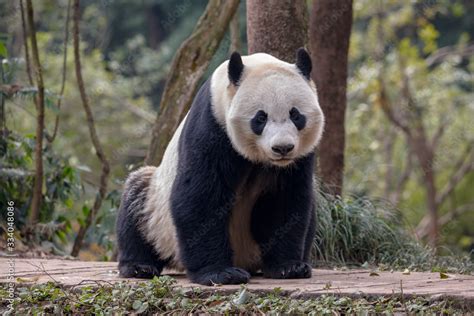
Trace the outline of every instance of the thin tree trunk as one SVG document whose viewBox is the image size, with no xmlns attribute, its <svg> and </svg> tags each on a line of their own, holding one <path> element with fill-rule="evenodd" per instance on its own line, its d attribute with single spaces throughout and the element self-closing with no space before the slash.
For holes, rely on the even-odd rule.
<svg viewBox="0 0 474 316">
<path fill-rule="evenodd" d="M 73 256 L 77 256 L 82 246 L 85 235 L 88 229 L 92 224 L 101 206 L 102 202 L 106 195 L 107 191 L 107 183 L 110 170 L 109 163 L 106 157 L 96 132 L 93 114 L 89 104 L 89 100 L 85 90 L 84 81 L 82 76 L 80 54 L 79 30 L 80 14 L 80 0 L 74 0 L 73 10 L 73 40 L 75 64 L 75 71 L 79 90 L 86 117 L 91 139 L 97 156 L 101 163 L 102 167 L 100 178 L 99 191 L 95 198 L 93 206 L 89 213 L 87 215 L 84 225 L 81 225 L 75 240 L 71 254 Z"/>
<path fill-rule="evenodd" d="M 239 0 L 210 0 L 203 14 L 200 18 L 192 34 L 180 47 L 173 60 L 169 76 L 160 103 L 160 108 L 153 128 L 151 141 L 145 161 L 146 165 L 159 165 L 162 159 L 165 150 L 172 136 L 177 128 L 184 113 L 188 110 L 197 91 L 197 86 L 225 34 L 231 19 L 238 8 Z"/>
<path fill-rule="evenodd" d="M 306 2 L 303 0 L 268 0 L 264 1 L 258 0 L 247 0 L 247 34 L 248 50 L 249 54 L 260 52 L 267 53 L 285 61 L 293 63 L 297 49 L 306 45 L 307 41 L 307 30 L 308 18 Z"/>
<path fill-rule="evenodd" d="M 52 134 L 51 136 L 46 135 L 47 140 L 50 144 L 53 143 L 57 135 L 59 124 L 61 104 L 64 93 L 66 80 L 67 68 L 67 56 L 69 36 L 69 26 L 70 14 L 71 0 L 68 0 L 66 19 L 65 24 L 65 28 L 63 48 L 63 59 L 62 74 L 62 78 L 60 92 L 57 103 L 57 110 L 58 112 L 56 116 Z"/>
<path fill-rule="evenodd" d="M 323 185 L 330 194 L 337 195 L 342 195 L 343 183 L 345 136 L 345 125 L 346 97 L 348 54 L 349 44 L 352 22 L 352 0 L 318 0 L 313 2 L 310 25 L 310 47 L 314 66 L 312 76 L 316 84 L 320 104 L 325 115 L 326 123 L 323 138 L 318 148 L 319 158 L 319 173 Z"/>
<path fill-rule="evenodd" d="M 20 0 L 20 9 L 22 24 L 22 28 L 23 32 L 22 32 L 24 44 L 25 52 L 25 58 L 27 74 L 30 85 L 33 85 L 33 80 L 31 72 L 31 66 L 29 52 L 29 48 L 27 36 L 27 30 L 24 12 L 23 0 Z"/>
<path fill-rule="evenodd" d="M 42 69 L 39 56 L 34 19 L 33 5 L 31 0 L 27 0 L 27 18 L 31 36 L 32 56 L 38 94 L 35 98 L 36 102 L 37 116 L 35 154 L 35 175 L 31 208 L 29 216 L 29 224 L 32 225 L 39 221 L 40 210 L 42 201 L 43 171 L 43 142 L 44 120 L 45 111 L 44 106 L 44 87 L 42 73 Z"/>
<path fill-rule="evenodd" d="M 418 135 L 413 138 L 413 142 L 412 147 L 422 170 L 422 178 L 425 189 L 426 199 L 429 217 L 429 228 L 428 241 L 431 247 L 435 248 L 436 250 L 438 237 L 438 206 L 436 202 L 437 192 L 435 181 L 435 173 L 433 168 L 434 156 L 433 152 L 427 144 L 428 143 L 423 131 L 422 135 Z"/>
</svg>

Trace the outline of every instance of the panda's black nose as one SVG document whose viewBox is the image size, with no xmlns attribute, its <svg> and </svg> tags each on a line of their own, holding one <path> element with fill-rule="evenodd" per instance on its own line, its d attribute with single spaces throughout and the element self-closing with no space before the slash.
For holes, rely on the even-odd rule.
<svg viewBox="0 0 474 316">
<path fill-rule="evenodd" d="M 292 144 L 286 144 L 282 145 L 278 145 L 272 146 L 272 149 L 274 152 L 283 156 L 286 155 L 294 149 L 294 145 Z"/>
</svg>

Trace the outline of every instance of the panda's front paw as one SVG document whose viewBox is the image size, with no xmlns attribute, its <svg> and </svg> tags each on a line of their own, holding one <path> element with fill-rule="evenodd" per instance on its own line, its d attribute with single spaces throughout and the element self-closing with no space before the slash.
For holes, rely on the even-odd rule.
<svg viewBox="0 0 474 316">
<path fill-rule="evenodd" d="M 162 269 L 150 264 L 136 263 L 128 263 L 124 264 L 120 263 L 119 268 L 120 276 L 126 278 L 135 278 L 150 279 L 156 276 L 160 276 Z"/>
<path fill-rule="evenodd" d="M 225 267 L 227 268 L 208 269 L 204 269 L 208 271 L 201 271 L 193 273 L 188 273 L 192 281 L 203 285 L 226 284 L 238 284 L 247 283 L 250 278 L 250 274 L 243 269 L 235 267 Z"/>
<path fill-rule="evenodd" d="M 312 274 L 312 270 L 311 266 L 307 263 L 302 261 L 290 261 L 283 263 L 270 266 L 263 268 L 263 273 L 264 277 L 268 278 L 279 279 L 287 279 L 306 278 L 310 278 Z"/>
</svg>

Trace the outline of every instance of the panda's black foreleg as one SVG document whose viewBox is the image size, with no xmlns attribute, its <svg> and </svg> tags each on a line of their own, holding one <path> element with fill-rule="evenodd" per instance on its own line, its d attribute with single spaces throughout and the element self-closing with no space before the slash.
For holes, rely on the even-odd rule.
<svg viewBox="0 0 474 316">
<path fill-rule="evenodd" d="M 117 217 L 116 228 L 118 248 L 119 272 L 122 277 L 131 278 L 152 278 L 160 275 L 167 261 L 160 258 L 150 243 L 143 238 L 139 228 L 140 221 L 143 221 L 141 212 L 144 207 L 150 179 L 153 173 L 154 169 L 148 167 L 131 174 L 124 189 L 120 207 Z"/>
<path fill-rule="evenodd" d="M 308 261 L 308 254 L 309 248 L 307 244 L 310 213 L 308 208 L 304 211 L 288 208 L 285 211 L 281 205 L 286 203 L 275 196 L 267 196 L 258 201 L 256 211 L 262 214 L 267 212 L 266 219 L 262 218 L 255 221 L 256 225 L 253 225 L 253 234 L 260 247 L 262 256 L 263 265 L 262 269 L 264 277 L 281 279 L 302 278 L 307 278 L 311 276 L 311 266 Z"/>
<path fill-rule="evenodd" d="M 303 260 L 306 262 L 311 262 L 311 252 L 313 248 L 316 229 L 316 208 L 314 204 L 314 202 L 310 214 L 310 219 L 308 223 L 308 228 L 306 233 L 304 251 Z"/>
<path fill-rule="evenodd" d="M 258 199 L 253 212 L 252 223 L 252 233 L 255 239 L 260 246 L 263 264 L 262 270 L 265 277 L 282 279 L 301 278 L 310 278 L 312 272 L 311 265 L 307 262 L 309 248 L 307 243 L 314 233 L 314 227 L 310 227 L 311 213 L 313 209 L 313 193 L 311 167 L 312 159 L 305 164 L 304 160 L 293 169 L 286 171 L 280 175 L 278 189 L 273 192 L 269 192 L 263 195 Z"/>
<path fill-rule="evenodd" d="M 173 210 L 173 215 L 177 229 L 180 248 L 181 258 L 187 270 L 188 276 L 193 282 L 205 285 L 222 284 L 238 284 L 248 282 L 250 276 L 248 272 L 242 269 L 232 266 L 232 252 L 229 240 L 228 231 L 228 219 L 233 202 L 231 198 L 231 194 L 223 198 L 222 192 L 214 192 L 224 203 L 218 203 L 219 198 L 215 199 L 212 194 L 199 195 L 202 197 L 195 197 L 191 194 L 184 194 L 178 202 L 174 203 Z M 209 197 L 206 201 L 201 200 L 206 196 Z M 219 191 L 220 187 L 216 186 L 215 190 Z"/>
<path fill-rule="evenodd" d="M 191 180 L 178 177 L 174 185 L 182 189 L 172 197 L 172 212 L 177 231 L 180 248 L 180 255 L 189 277 L 193 282 L 205 285 L 220 284 L 237 284 L 249 282 L 250 274 L 242 268 L 233 267 L 232 258 L 232 250 L 230 245 L 228 227 L 229 218 L 234 202 L 234 193 L 230 187 L 224 183 L 219 183 L 221 178 L 216 176 L 212 182 L 205 178 L 208 174 L 213 175 L 209 171 L 203 170 L 202 174 L 195 171 Z"/>
</svg>

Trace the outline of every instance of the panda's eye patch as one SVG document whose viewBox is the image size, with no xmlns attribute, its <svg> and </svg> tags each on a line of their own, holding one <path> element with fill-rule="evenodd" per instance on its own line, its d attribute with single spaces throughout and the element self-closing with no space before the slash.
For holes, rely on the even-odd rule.
<svg viewBox="0 0 474 316">
<path fill-rule="evenodd" d="M 306 122 L 306 117 L 302 114 L 294 107 L 289 111 L 291 121 L 292 121 L 298 130 L 302 130 L 305 126 Z"/>
<path fill-rule="evenodd" d="M 267 120 L 268 116 L 267 115 L 264 111 L 260 110 L 259 110 L 252 119 L 251 122 L 251 128 L 254 133 L 258 135 L 261 135 L 265 127 Z"/>
</svg>

